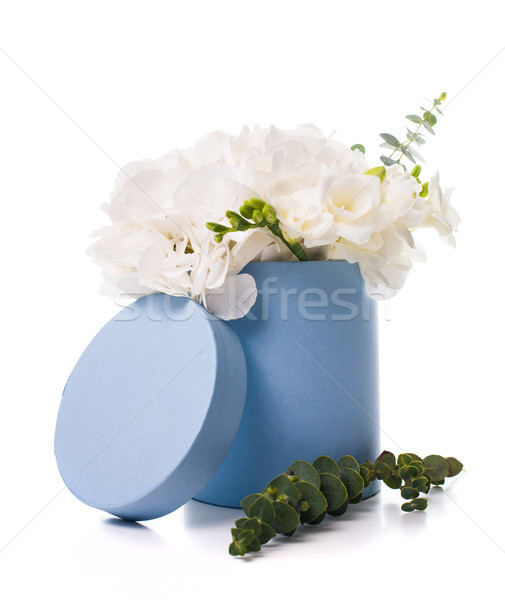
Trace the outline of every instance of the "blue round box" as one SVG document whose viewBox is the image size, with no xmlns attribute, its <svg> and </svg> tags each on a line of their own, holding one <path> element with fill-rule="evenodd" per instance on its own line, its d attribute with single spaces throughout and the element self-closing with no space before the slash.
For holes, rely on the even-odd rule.
<svg viewBox="0 0 505 600">
<path fill-rule="evenodd" d="M 258 291 L 257 301 L 247 316 L 229 323 L 240 339 L 247 365 L 247 391 L 245 407 L 237 435 L 225 460 L 210 482 L 196 495 L 195 499 L 217 505 L 239 508 L 242 497 L 263 489 L 266 483 L 298 459 L 311 461 L 320 455 L 328 455 L 336 459 L 351 453 L 359 462 L 376 459 L 380 451 L 377 312 L 376 302 L 366 295 L 358 265 L 342 261 L 311 261 L 307 262 L 273 262 L 251 263 L 243 270 L 255 278 Z M 374 481 L 364 492 L 364 499 L 379 491 L 380 482 Z"/>
<path fill-rule="evenodd" d="M 366 295 L 359 267 L 343 261 L 250 263 L 244 270 L 255 278 L 259 298 L 248 315 L 236 321 L 223 322 L 190 299 L 157 294 L 141 298 L 114 317 L 91 341 L 73 370 L 63 394 L 55 434 L 55 452 L 60 472 L 69 489 L 83 502 L 128 520 L 153 519 L 177 509 L 191 498 L 218 505 L 238 508 L 243 497 L 263 489 L 268 482 L 297 459 L 311 461 L 321 454 L 337 458 L 350 453 L 360 462 L 375 459 L 379 452 L 379 429 L 377 312 L 375 303 Z M 364 499 L 379 490 L 378 480 L 364 490 Z"/>
</svg>

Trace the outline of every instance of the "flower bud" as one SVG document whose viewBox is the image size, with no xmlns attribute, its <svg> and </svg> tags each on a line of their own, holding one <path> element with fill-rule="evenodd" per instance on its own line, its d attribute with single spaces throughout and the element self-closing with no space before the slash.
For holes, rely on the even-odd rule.
<svg viewBox="0 0 505 600">
<path fill-rule="evenodd" d="M 263 215 L 265 219 L 268 223 L 272 224 L 278 221 L 278 219 L 275 210 L 271 205 L 265 204 L 262 210 Z"/>
</svg>

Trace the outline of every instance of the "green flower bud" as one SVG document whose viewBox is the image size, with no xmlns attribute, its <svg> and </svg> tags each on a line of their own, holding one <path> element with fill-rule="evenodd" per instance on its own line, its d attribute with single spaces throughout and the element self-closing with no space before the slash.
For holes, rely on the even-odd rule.
<svg viewBox="0 0 505 600">
<path fill-rule="evenodd" d="M 251 219 L 254 211 L 254 209 L 252 206 L 244 204 L 240 209 L 240 213 L 243 217 L 247 219 Z"/>
<path fill-rule="evenodd" d="M 252 214 L 252 218 L 256 225 L 261 226 L 263 226 L 265 221 L 263 215 L 263 213 L 259 210 L 254 210 Z"/>
<path fill-rule="evenodd" d="M 275 209 L 271 205 L 265 204 L 262 210 L 263 215 L 265 219 L 268 223 L 272 224 L 278 221 L 278 220 Z"/>
<path fill-rule="evenodd" d="M 419 165 L 415 165 L 410 174 L 414 177 L 417 178 L 418 178 L 421 172 L 421 168 Z"/>
</svg>

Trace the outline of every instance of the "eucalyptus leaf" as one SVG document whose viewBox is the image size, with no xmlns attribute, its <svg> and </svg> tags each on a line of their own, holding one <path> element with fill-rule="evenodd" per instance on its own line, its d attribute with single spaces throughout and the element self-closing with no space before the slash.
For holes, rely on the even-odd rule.
<svg viewBox="0 0 505 600">
<path fill-rule="evenodd" d="M 398 163 L 397 162 L 397 161 L 391 158 L 381 154 L 380 159 L 386 166 L 391 166 Z"/>
<path fill-rule="evenodd" d="M 325 496 L 320 490 L 313 485 L 305 481 L 300 481 L 295 484 L 300 493 L 301 501 L 307 502 L 309 506 L 308 510 L 300 513 L 300 519 L 301 523 L 309 523 L 321 515 L 325 513 L 328 506 Z"/>
<path fill-rule="evenodd" d="M 291 476 L 296 475 L 296 481 L 304 481 L 310 483 L 319 489 L 320 484 L 320 480 L 319 475 L 315 468 L 311 464 L 307 462 L 302 460 L 298 460 L 291 464 L 286 471 L 286 475 Z"/>
<path fill-rule="evenodd" d="M 426 111 L 423 115 L 424 120 L 431 126 L 433 127 L 437 122 L 437 119 L 435 115 L 428 111 Z"/>
<path fill-rule="evenodd" d="M 352 469 L 344 466 L 341 470 L 341 479 L 345 486 L 347 490 L 349 501 L 351 501 L 359 495 L 363 491 L 364 485 L 363 479 L 359 473 Z"/>
<path fill-rule="evenodd" d="M 418 498 L 412 501 L 412 503 L 413 507 L 417 510 L 421 511 L 426 509 L 428 504 L 428 500 L 425 498 Z"/>
<path fill-rule="evenodd" d="M 249 512 L 249 517 L 256 517 L 260 522 L 268 524 L 272 524 L 275 518 L 274 509 L 272 503 L 266 497 L 262 496 L 251 505 Z"/>
<path fill-rule="evenodd" d="M 419 495 L 419 491 L 416 489 L 412 487 L 407 486 L 403 486 L 401 489 L 401 496 L 405 499 L 410 499 L 417 498 Z"/>
<path fill-rule="evenodd" d="M 249 517 L 250 515 L 250 509 L 252 505 L 259 498 L 263 496 L 259 493 L 255 493 L 248 496 L 244 498 L 241 502 L 241 506 L 245 514 Z"/>
<path fill-rule="evenodd" d="M 327 456 L 320 456 L 312 463 L 317 472 L 321 475 L 321 473 L 328 473 L 340 478 L 340 469 L 337 463 L 331 458 Z"/>
<path fill-rule="evenodd" d="M 417 115 L 412 114 L 406 116 L 407 119 L 417 124 L 421 124 L 422 123 L 422 119 L 421 117 Z"/>
<path fill-rule="evenodd" d="M 328 512 L 329 515 L 335 517 L 342 516 L 347 510 L 349 503 L 348 499 L 346 497 L 346 499 L 342 505 L 336 509 L 329 511 Z"/>
<path fill-rule="evenodd" d="M 353 470 L 357 472 L 359 474 L 360 470 L 360 466 L 356 459 L 353 457 L 349 455 L 345 455 L 339 459 L 338 463 L 337 463 L 341 470 L 344 468 L 348 468 Z"/>
<path fill-rule="evenodd" d="M 426 130 L 433 135 L 435 135 L 435 133 L 431 125 L 426 121 L 423 122 L 423 128 L 424 126 Z"/>
<path fill-rule="evenodd" d="M 361 144 L 353 144 L 350 149 L 354 151 L 354 150 L 358 150 L 362 153 L 365 154 L 365 147 Z"/>
<path fill-rule="evenodd" d="M 440 481 L 449 475 L 449 465 L 445 458 L 441 456 L 437 455 L 430 455 L 423 459 L 423 462 L 425 469 L 433 482 Z"/>
<path fill-rule="evenodd" d="M 377 458 L 375 462 L 380 462 L 384 463 L 392 470 L 394 470 L 396 466 L 396 459 L 394 454 L 388 451 L 383 451 Z"/>
<path fill-rule="evenodd" d="M 396 147 L 400 146 L 400 142 L 394 135 L 387 133 L 381 133 L 380 136 L 384 141 L 390 144 L 394 147 Z"/>
<path fill-rule="evenodd" d="M 446 458 L 446 460 L 448 464 L 449 472 L 447 476 L 449 477 L 453 477 L 459 474 L 463 468 L 463 464 L 460 461 L 453 457 L 448 457 L 450 458 Z"/>
<path fill-rule="evenodd" d="M 261 528 L 260 533 L 257 537 L 260 544 L 264 544 L 274 537 L 276 537 L 276 533 L 272 526 L 261 522 L 260 526 Z"/>
<path fill-rule="evenodd" d="M 320 473 L 321 485 L 321 491 L 325 497 L 327 502 L 327 510 L 331 515 L 331 511 L 335 510 L 341 506 L 348 498 L 347 490 L 343 482 L 339 478 L 332 474 L 328 473 Z"/>
<path fill-rule="evenodd" d="M 293 507 L 286 503 L 275 501 L 274 500 L 273 505 L 275 516 L 272 526 L 275 532 L 286 535 L 290 532 L 294 531 L 300 523 L 300 521 L 297 513 Z"/>
<path fill-rule="evenodd" d="M 398 489 L 401 487 L 402 483 L 402 479 L 397 475 L 393 475 L 389 477 L 383 480 L 383 481 L 389 488 L 394 489 Z"/>
<path fill-rule="evenodd" d="M 288 501 L 293 507 L 297 505 L 299 497 L 297 489 L 290 479 L 286 473 L 282 473 L 269 483 L 269 485 L 264 489 L 264 493 L 265 491 L 272 487 L 276 489 L 276 494 L 274 499 L 276 499 L 283 494 L 288 497 Z"/>
</svg>

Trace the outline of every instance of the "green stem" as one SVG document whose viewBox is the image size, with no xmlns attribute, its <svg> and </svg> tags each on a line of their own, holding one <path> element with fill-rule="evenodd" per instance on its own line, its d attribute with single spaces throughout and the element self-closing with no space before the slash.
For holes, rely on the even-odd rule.
<svg viewBox="0 0 505 600">
<path fill-rule="evenodd" d="M 307 261 L 308 259 L 301 245 L 297 240 L 293 242 L 288 241 L 283 234 L 278 222 L 276 222 L 271 224 L 267 224 L 267 226 L 272 233 L 281 239 L 281 240 L 293 253 L 300 261 Z"/>
</svg>

